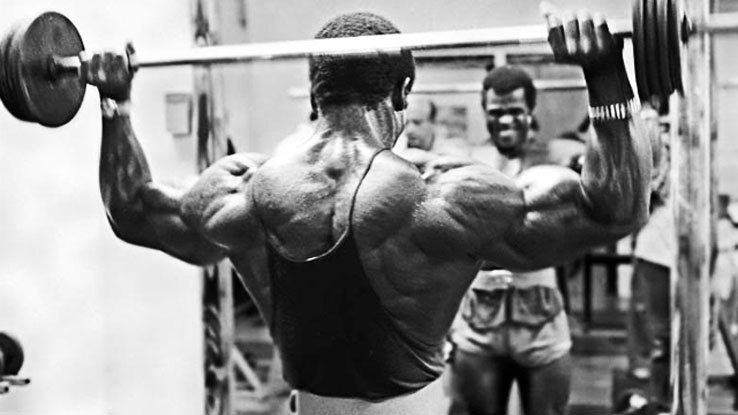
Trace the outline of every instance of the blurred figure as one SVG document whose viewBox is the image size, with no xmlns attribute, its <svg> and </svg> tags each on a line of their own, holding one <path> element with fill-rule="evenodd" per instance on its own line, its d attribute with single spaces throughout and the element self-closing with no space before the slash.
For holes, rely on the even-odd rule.
<svg viewBox="0 0 738 415">
<path fill-rule="evenodd" d="M 435 150 L 434 145 L 436 142 L 436 125 L 437 107 L 433 101 L 426 97 L 411 94 L 407 96 L 408 105 L 406 111 L 406 115 L 404 129 L 392 149 L 394 153 L 412 163 L 423 173 L 428 163 L 439 155 Z"/>
<path fill-rule="evenodd" d="M 641 113 L 652 148 L 653 166 L 651 182 L 651 212 L 649 220 L 634 237 L 633 264 L 633 271 L 631 283 L 631 296 L 627 319 L 628 341 L 629 374 L 636 379 L 649 382 L 648 400 L 654 403 L 668 408 L 669 400 L 670 353 L 671 329 L 670 306 L 671 288 L 670 271 L 676 255 L 674 217 L 669 191 L 670 185 L 669 175 L 670 167 L 668 135 L 661 128 L 659 112 L 649 105 L 644 103 Z"/>
<path fill-rule="evenodd" d="M 393 149 L 395 153 L 412 162 L 422 170 L 427 162 L 438 155 L 462 157 L 468 157 L 470 153 L 470 143 L 463 137 L 459 137 L 452 133 L 456 130 L 440 123 L 439 108 L 431 99 L 423 95 L 408 95 L 408 105 L 404 130 Z M 453 108 L 444 108 L 447 122 L 449 117 L 453 118 Z"/>
<path fill-rule="evenodd" d="M 436 136 L 436 124 L 437 108 L 434 102 L 426 97 L 420 96 L 408 95 L 408 106 L 406 112 L 406 120 L 404 133 L 407 148 L 414 148 L 428 151 L 432 151 Z"/>
</svg>

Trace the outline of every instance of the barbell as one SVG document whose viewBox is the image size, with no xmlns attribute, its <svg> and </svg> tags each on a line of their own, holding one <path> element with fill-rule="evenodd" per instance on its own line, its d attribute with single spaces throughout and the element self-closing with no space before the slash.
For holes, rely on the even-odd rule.
<svg viewBox="0 0 738 415">
<path fill-rule="evenodd" d="M 80 75 L 84 48 L 81 36 L 70 20 L 57 12 L 46 12 L 35 18 L 11 28 L 0 42 L 0 99 L 11 114 L 19 119 L 51 127 L 63 126 L 76 115 L 84 97 L 86 82 Z M 511 27 L 325 39 L 260 43 L 193 48 L 150 56 L 137 52 L 132 69 L 181 65 L 202 65 L 244 62 L 259 60 L 278 60 L 304 58 L 313 55 L 360 55 L 397 52 L 401 49 L 421 50 L 489 46 L 512 46 L 545 42 L 549 34 L 543 25 Z M 633 0 L 632 22 L 610 22 L 610 28 L 613 35 L 632 38 L 637 86 L 641 99 L 647 99 L 653 96 L 666 97 L 676 91 L 682 91 L 681 61 L 682 49 L 690 35 L 696 32 L 709 33 L 738 31 L 738 17 L 723 14 L 713 15 L 699 26 L 694 24 L 682 13 L 677 0 Z"/>
</svg>

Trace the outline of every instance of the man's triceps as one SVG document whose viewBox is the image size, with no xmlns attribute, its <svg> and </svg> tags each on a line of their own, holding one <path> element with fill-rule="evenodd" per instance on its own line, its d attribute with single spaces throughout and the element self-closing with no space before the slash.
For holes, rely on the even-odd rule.
<svg viewBox="0 0 738 415">
<path fill-rule="evenodd" d="M 153 242 L 150 246 L 187 262 L 200 265 L 211 263 L 223 258 L 225 254 L 224 250 L 205 238 L 203 234 L 186 222 L 182 216 L 182 202 L 184 198 L 185 190 L 149 183 L 142 195 L 148 228 L 142 231 L 150 233 L 147 238 Z"/>
</svg>

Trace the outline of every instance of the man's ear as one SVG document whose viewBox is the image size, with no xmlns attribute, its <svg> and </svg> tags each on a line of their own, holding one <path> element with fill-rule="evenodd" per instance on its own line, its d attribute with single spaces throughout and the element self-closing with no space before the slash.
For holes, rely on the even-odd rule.
<svg viewBox="0 0 738 415">
<path fill-rule="evenodd" d="M 406 77 L 402 82 L 398 82 L 393 89 L 391 98 L 392 100 L 393 109 L 396 111 L 402 111 L 406 109 L 408 104 L 407 101 L 407 97 L 411 89 L 412 85 L 412 80 L 410 77 Z"/>
</svg>

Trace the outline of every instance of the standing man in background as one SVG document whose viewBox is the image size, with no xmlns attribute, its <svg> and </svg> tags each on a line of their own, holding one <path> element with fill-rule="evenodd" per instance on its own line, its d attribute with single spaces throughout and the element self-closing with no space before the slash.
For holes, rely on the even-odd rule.
<svg viewBox="0 0 738 415">
<path fill-rule="evenodd" d="M 436 138 L 436 120 L 438 109 L 435 103 L 428 98 L 421 95 L 410 95 L 408 98 L 408 106 L 406 112 L 406 117 L 405 128 L 401 137 L 404 137 L 405 144 L 408 149 L 413 148 L 428 151 L 432 151 Z M 403 144 L 398 140 L 397 146 Z"/>
<path fill-rule="evenodd" d="M 449 137 L 443 125 L 439 125 L 439 109 L 433 100 L 423 95 L 409 95 L 405 121 L 405 128 L 393 149 L 400 156 L 412 162 L 422 170 L 427 162 L 432 158 L 438 155 L 460 156 L 465 157 L 470 154 L 470 144 L 462 137 Z"/>
<path fill-rule="evenodd" d="M 562 297 L 558 289 L 555 268 L 545 268 L 530 272 L 510 272 L 490 263 L 485 263 L 466 294 L 450 334 L 449 382 L 451 401 L 450 415 L 506 414 L 513 382 L 517 382 L 524 413 L 532 415 L 562 415 L 566 413 L 571 373 L 571 359 L 569 353 L 571 343 L 567 316 L 564 310 Z M 531 166 L 526 156 L 535 134 L 532 113 L 536 103 L 536 90 L 530 76 L 521 67 L 503 66 L 491 70 L 483 80 L 482 104 L 491 141 L 505 160 L 499 168 L 509 176 L 516 177 Z M 546 166 L 553 169 L 567 170 L 564 166 Z"/>
</svg>

